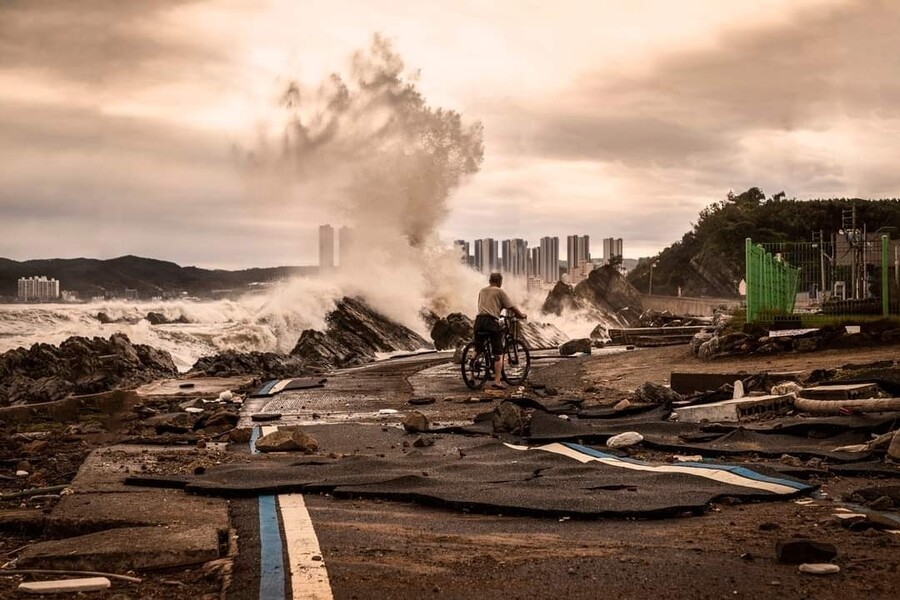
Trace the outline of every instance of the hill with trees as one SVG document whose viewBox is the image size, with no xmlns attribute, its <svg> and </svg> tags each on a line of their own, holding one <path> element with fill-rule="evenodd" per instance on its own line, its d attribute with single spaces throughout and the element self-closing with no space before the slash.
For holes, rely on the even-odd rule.
<svg viewBox="0 0 900 600">
<path fill-rule="evenodd" d="M 123 297 L 126 289 L 135 290 L 140 298 L 146 298 L 186 293 L 193 296 L 210 296 L 216 291 L 228 290 L 245 291 L 250 283 L 266 282 L 297 275 L 307 275 L 316 271 L 316 267 L 289 267 L 257 268 L 234 271 L 204 269 L 192 266 L 183 267 L 171 262 L 133 256 L 128 256 L 105 260 L 83 258 L 30 260 L 21 262 L 0 258 L 0 296 L 15 297 L 17 290 L 17 281 L 20 277 L 45 276 L 59 280 L 61 289 L 76 292 L 83 298 L 95 296 L 114 296 Z"/>
<path fill-rule="evenodd" d="M 684 296 L 737 297 L 739 281 L 744 277 L 744 240 L 749 237 L 756 243 L 811 242 L 813 233 L 824 232 L 826 239 L 841 229 L 844 212 L 856 207 L 857 223 L 866 225 L 868 232 L 900 230 L 900 199 L 870 200 L 855 198 L 805 200 L 787 199 L 783 191 L 769 198 L 758 188 L 754 187 L 738 195 L 729 193 L 725 199 L 709 206 L 700 212 L 698 220 L 682 238 L 651 259 L 643 259 L 628 275 L 629 281 L 642 292 L 648 292 L 651 262 L 653 266 L 653 294 L 677 295 L 679 288 Z"/>
</svg>

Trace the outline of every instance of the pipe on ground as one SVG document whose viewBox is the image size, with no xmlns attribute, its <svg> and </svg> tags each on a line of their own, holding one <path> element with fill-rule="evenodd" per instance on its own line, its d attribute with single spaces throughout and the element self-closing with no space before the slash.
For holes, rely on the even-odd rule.
<svg viewBox="0 0 900 600">
<path fill-rule="evenodd" d="M 857 399 L 851 400 L 817 400 L 795 397 L 794 404 L 795 409 L 802 412 L 820 414 L 841 414 L 842 410 L 852 410 L 863 413 L 900 411 L 900 398 Z"/>
</svg>

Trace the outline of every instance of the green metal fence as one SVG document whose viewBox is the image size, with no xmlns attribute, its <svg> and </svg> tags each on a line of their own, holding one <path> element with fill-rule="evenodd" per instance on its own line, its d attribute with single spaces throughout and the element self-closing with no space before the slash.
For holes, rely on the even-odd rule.
<svg viewBox="0 0 900 600">
<path fill-rule="evenodd" d="M 747 320 L 753 322 L 770 319 L 778 315 L 800 315 L 807 322 L 819 319 L 862 317 L 876 318 L 900 315 L 900 240 L 891 241 L 887 235 L 861 233 L 857 230 L 831 236 L 830 241 L 821 234 L 813 242 L 799 242 L 754 244 L 749 238 L 745 241 L 746 267 Z"/>
<path fill-rule="evenodd" d="M 774 255 L 759 244 L 754 245 L 749 237 L 745 241 L 746 265 L 747 319 L 750 323 L 756 321 L 764 314 L 792 314 L 795 305 L 800 269 L 790 265 L 779 255 Z"/>
</svg>

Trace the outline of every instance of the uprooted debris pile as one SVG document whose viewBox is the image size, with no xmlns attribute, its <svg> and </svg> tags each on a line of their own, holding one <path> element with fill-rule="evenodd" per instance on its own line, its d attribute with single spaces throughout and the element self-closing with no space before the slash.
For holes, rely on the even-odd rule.
<svg viewBox="0 0 900 600">
<path fill-rule="evenodd" d="M 690 342 L 692 352 L 701 359 L 707 360 L 722 357 L 746 355 L 762 355 L 786 352 L 808 352 L 825 349 L 857 348 L 885 344 L 895 344 L 900 342 L 900 329 L 895 321 L 885 320 L 860 323 L 858 331 L 842 325 L 827 325 L 820 328 L 781 331 L 763 329 L 757 326 L 745 326 L 744 330 L 738 331 L 721 328 L 715 332 L 698 332 Z"/>
<path fill-rule="evenodd" d="M 714 317 L 683 315 L 676 315 L 667 310 L 659 311 L 650 309 L 643 312 L 639 318 L 639 326 L 644 327 L 670 327 L 693 326 L 712 326 L 714 322 Z"/>
<path fill-rule="evenodd" d="M 430 346 L 427 341 L 410 329 L 380 314 L 372 309 L 359 298 L 344 297 L 326 317 L 327 328 L 324 332 L 312 329 L 304 330 L 290 355 L 300 358 L 306 365 L 324 368 L 355 366 L 376 360 L 377 353 L 387 353 L 399 351 L 413 351 Z"/>
<path fill-rule="evenodd" d="M 36 344 L 27 349 L 20 347 L 0 355 L 0 406 L 56 401 L 71 394 L 92 394 L 118 388 L 131 387 L 157 379 L 176 375 L 177 371 L 170 354 L 142 344 L 133 344 L 125 334 L 115 333 L 108 340 L 101 338 L 71 337 L 57 346 L 46 344 Z"/>
</svg>

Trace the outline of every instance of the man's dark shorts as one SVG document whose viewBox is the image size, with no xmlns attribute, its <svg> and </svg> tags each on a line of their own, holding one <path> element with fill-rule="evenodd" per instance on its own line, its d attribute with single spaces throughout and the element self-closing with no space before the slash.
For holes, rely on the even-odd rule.
<svg viewBox="0 0 900 600">
<path fill-rule="evenodd" d="M 474 332 L 476 337 L 480 334 L 489 335 L 491 340 L 492 349 L 494 356 L 499 356 L 502 350 L 503 335 L 501 326 L 497 319 L 488 314 L 482 314 L 477 316 L 474 325 Z"/>
</svg>

